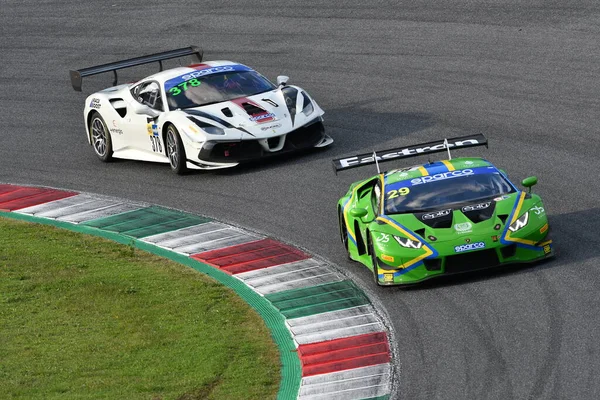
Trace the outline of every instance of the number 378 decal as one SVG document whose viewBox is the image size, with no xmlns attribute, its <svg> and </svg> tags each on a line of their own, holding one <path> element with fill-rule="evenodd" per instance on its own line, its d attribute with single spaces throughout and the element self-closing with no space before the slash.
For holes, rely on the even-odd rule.
<svg viewBox="0 0 600 400">
<path fill-rule="evenodd" d="M 410 189 L 407 187 L 403 187 L 396 190 L 391 190 L 386 193 L 387 197 L 388 200 L 396 198 L 400 196 L 405 196 L 410 193 Z"/>
</svg>

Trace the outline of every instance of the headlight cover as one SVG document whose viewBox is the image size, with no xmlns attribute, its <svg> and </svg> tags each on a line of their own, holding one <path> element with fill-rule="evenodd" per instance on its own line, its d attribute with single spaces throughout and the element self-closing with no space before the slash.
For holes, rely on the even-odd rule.
<svg viewBox="0 0 600 400">
<path fill-rule="evenodd" d="M 528 224 L 529 216 L 529 211 L 528 211 L 520 217 L 509 226 L 508 228 L 512 233 L 516 232 L 523 228 Z"/>
<path fill-rule="evenodd" d="M 203 129 L 206 133 L 214 135 L 224 135 L 225 133 L 225 131 L 221 128 L 214 126 L 210 126 L 212 127 L 204 127 Z"/>
<path fill-rule="evenodd" d="M 303 98 L 303 106 L 302 113 L 306 116 L 307 116 L 311 115 L 314 111 L 314 107 L 312 102 L 308 96 L 305 92 L 302 92 Z"/>
<path fill-rule="evenodd" d="M 415 241 L 408 238 L 393 236 L 394 238 L 402 247 L 416 249 L 420 249 L 422 246 L 422 242 L 418 241 Z"/>
</svg>

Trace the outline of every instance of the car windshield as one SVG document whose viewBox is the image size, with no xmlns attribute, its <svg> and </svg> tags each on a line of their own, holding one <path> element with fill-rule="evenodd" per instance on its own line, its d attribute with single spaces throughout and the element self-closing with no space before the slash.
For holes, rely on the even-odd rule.
<svg viewBox="0 0 600 400">
<path fill-rule="evenodd" d="M 385 186 L 384 210 L 386 214 L 412 213 L 433 210 L 453 204 L 465 203 L 499 196 L 517 191 L 510 182 L 496 170 L 491 170 L 487 168 L 477 168 L 460 170 L 432 176 L 426 176 L 419 178 L 397 182 Z"/>
<path fill-rule="evenodd" d="M 202 76 L 195 77 L 194 72 L 175 79 L 165 82 L 165 90 L 167 94 L 167 101 L 170 109 L 187 108 L 195 107 L 220 102 L 253 95 L 272 90 L 277 87 L 264 77 L 255 71 L 249 69 L 242 71 L 232 71 L 209 74 Z"/>
</svg>

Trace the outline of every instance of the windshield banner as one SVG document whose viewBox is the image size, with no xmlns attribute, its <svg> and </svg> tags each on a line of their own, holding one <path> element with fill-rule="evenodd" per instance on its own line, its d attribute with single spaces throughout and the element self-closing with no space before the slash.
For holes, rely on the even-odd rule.
<svg viewBox="0 0 600 400">
<path fill-rule="evenodd" d="M 220 73 L 234 72 L 253 71 L 251 68 L 244 65 L 238 64 L 232 64 L 230 65 L 225 65 L 219 66 L 209 67 L 194 71 L 188 72 L 178 77 L 169 80 L 165 82 L 165 90 L 167 91 L 170 89 L 190 80 L 200 78 L 204 76 Z"/>
</svg>

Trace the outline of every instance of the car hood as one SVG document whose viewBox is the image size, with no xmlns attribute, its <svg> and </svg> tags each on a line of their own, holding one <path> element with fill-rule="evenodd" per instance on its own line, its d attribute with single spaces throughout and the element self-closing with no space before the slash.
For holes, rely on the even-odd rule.
<svg viewBox="0 0 600 400">
<path fill-rule="evenodd" d="M 388 215 L 384 217 L 419 235 L 429 243 L 434 244 L 452 241 L 464 235 L 475 236 L 481 234 L 500 235 L 507 223 L 510 223 L 509 219 L 514 207 L 519 192 L 517 192 L 491 199 L 462 204 L 458 206 L 442 208 L 430 211 L 407 214 Z M 534 204 L 524 204 L 522 208 L 523 213 Z M 533 202 L 530 198 L 526 202 Z"/>
<path fill-rule="evenodd" d="M 301 89 L 297 88 L 298 94 L 295 104 L 286 105 L 286 99 L 281 89 L 277 89 L 251 96 L 238 98 L 213 104 L 180 110 L 190 118 L 225 129 L 236 129 L 244 133 L 241 137 L 265 138 L 287 133 L 312 121 L 316 118 L 320 118 L 323 113 L 313 100 L 314 110 L 308 117 L 302 113 L 303 101 Z"/>
</svg>

